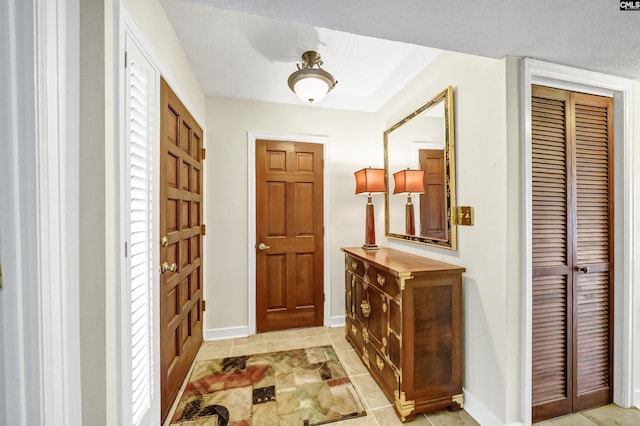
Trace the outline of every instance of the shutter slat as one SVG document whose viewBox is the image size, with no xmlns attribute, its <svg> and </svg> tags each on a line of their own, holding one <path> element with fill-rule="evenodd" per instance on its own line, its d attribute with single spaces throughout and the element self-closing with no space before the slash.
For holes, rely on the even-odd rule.
<svg viewBox="0 0 640 426">
<path fill-rule="evenodd" d="M 127 67 L 128 75 L 128 147 L 129 197 L 128 208 L 129 230 L 129 305 L 130 321 L 129 326 L 130 376 L 131 424 L 137 425 L 150 407 L 153 387 L 152 364 L 152 302 L 151 283 L 153 274 L 152 269 L 152 201 L 151 148 L 152 126 L 150 80 L 149 64 L 140 62 L 133 53 Z"/>
<path fill-rule="evenodd" d="M 610 183 L 609 156 L 609 130 L 608 108 L 594 105 L 576 104 L 575 112 L 576 120 L 576 147 L 577 223 L 577 261 L 579 265 L 609 264 L 610 219 L 609 204 Z M 609 387 L 610 343 L 609 311 L 609 272 L 592 272 L 578 275 L 576 288 L 577 344 L 577 394 L 583 394 Z"/>
</svg>

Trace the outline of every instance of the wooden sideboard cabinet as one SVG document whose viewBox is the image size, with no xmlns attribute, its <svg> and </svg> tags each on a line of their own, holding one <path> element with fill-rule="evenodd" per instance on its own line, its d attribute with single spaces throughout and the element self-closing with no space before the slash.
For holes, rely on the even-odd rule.
<svg viewBox="0 0 640 426">
<path fill-rule="evenodd" d="M 345 255 L 346 313 L 345 335 L 394 406 L 396 413 L 403 422 L 410 420 L 418 413 L 437 411 L 448 407 L 455 411 L 463 407 L 462 382 L 462 275 L 464 268 L 388 248 L 365 250 L 361 248 L 343 248 Z"/>
</svg>

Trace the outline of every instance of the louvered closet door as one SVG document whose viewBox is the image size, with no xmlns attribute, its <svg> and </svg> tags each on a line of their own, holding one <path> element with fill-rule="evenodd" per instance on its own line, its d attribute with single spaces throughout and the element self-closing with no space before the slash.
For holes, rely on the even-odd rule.
<svg viewBox="0 0 640 426">
<path fill-rule="evenodd" d="M 532 397 L 534 422 L 611 402 L 611 342 L 612 224 L 611 102 L 608 98 L 534 86 L 532 92 L 532 124 L 533 310 Z"/>
</svg>

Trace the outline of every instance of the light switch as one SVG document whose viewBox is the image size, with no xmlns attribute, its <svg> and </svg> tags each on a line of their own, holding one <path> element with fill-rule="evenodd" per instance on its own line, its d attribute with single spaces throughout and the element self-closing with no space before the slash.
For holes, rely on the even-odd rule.
<svg viewBox="0 0 640 426">
<path fill-rule="evenodd" d="M 472 226 L 474 223 L 474 208 L 469 206 L 458 207 L 458 218 L 457 225 Z"/>
</svg>

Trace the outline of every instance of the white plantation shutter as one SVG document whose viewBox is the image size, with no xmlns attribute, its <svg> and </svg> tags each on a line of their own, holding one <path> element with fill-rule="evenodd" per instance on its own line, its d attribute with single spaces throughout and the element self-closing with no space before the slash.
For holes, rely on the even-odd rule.
<svg viewBox="0 0 640 426">
<path fill-rule="evenodd" d="M 126 85 L 126 137 L 127 189 L 128 248 L 127 253 L 129 329 L 129 342 L 125 364 L 128 364 L 125 389 L 129 389 L 127 413 L 130 418 L 125 420 L 134 425 L 143 425 L 152 405 L 153 393 L 153 305 L 152 289 L 153 275 L 153 226 L 152 170 L 153 125 L 153 98 L 155 79 L 153 68 L 140 52 L 132 43 L 128 43 L 127 50 Z"/>
</svg>

